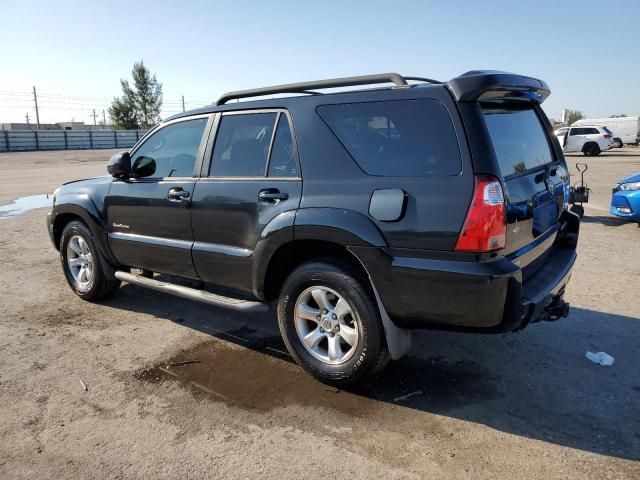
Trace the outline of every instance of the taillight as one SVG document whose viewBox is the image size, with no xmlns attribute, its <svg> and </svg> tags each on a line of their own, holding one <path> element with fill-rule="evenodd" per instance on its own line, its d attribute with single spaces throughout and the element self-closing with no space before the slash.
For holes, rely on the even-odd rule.
<svg viewBox="0 0 640 480">
<path fill-rule="evenodd" d="M 612 137 L 612 135 L 610 134 L 604 134 L 604 138 L 608 139 Z"/>
<path fill-rule="evenodd" d="M 456 251 L 486 252 L 505 248 L 506 218 L 502 186 L 498 180 L 489 176 L 476 176 L 475 181 L 475 189 L 473 199 L 455 248 Z"/>
</svg>

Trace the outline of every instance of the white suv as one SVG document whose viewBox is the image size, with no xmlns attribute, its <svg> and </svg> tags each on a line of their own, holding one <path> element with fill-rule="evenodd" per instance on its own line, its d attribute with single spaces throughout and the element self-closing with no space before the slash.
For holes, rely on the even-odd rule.
<svg viewBox="0 0 640 480">
<path fill-rule="evenodd" d="M 612 132 L 603 126 L 579 125 L 581 126 L 564 127 L 555 131 L 555 134 L 563 148 L 563 152 L 581 152 L 588 156 L 597 156 L 603 151 L 613 148 L 614 144 Z"/>
</svg>

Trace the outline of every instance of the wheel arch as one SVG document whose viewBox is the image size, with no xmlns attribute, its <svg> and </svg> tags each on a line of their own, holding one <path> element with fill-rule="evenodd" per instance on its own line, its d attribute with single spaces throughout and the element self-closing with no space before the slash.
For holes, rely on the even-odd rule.
<svg viewBox="0 0 640 480">
<path fill-rule="evenodd" d="M 253 292 L 259 298 L 273 299 L 274 291 L 276 296 L 284 280 L 281 276 L 283 270 L 287 275 L 300 263 L 316 258 L 333 258 L 344 261 L 368 279 L 365 268 L 360 260 L 349 250 L 349 246 L 387 247 L 387 243 L 378 228 L 368 217 L 352 210 L 331 208 L 304 208 L 285 216 L 276 217 L 277 222 L 271 222 L 265 232 L 269 231 L 258 244 L 254 253 Z M 272 223 L 277 223 L 277 228 L 270 227 Z"/>
<path fill-rule="evenodd" d="M 262 283 L 259 292 L 261 297 L 268 301 L 275 300 L 278 296 L 281 288 L 290 273 L 303 263 L 313 260 L 323 260 L 337 263 L 357 275 L 366 287 L 371 290 L 371 283 L 367 272 L 356 255 L 345 246 L 338 243 L 325 240 L 308 240 L 293 240 L 282 245 L 274 252 L 266 266 Z"/>
<path fill-rule="evenodd" d="M 116 263 L 109 248 L 107 236 L 106 226 L 100 215 L 98 210 L 92 200 L 87 195 L 65 195 L 61 198 L 57 198 L 54 206 L 52 210 L 51 219 L 52 237 L 56 249 L 59 249 L 59 245 L 62 232 L 68 223 L 75 220 L 80 220 L 89 228 L 95 240 L 97 246 L 102 256 L 110 263 Z"/>
</svg>

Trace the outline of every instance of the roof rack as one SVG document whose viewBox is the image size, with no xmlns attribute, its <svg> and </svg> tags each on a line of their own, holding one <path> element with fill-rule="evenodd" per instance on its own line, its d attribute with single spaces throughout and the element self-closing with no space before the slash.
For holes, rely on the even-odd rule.
<svg viewBox="0 0 640 480">
<path fill-rule="evenodd" d="M 260 96 L 283 93 L 300 93 L 316 95 L 321 93 L 313 91 L 313 89 L 319 89 L 366 85 L 385 83 L 393 83 L 398 87 L 405 87 L 409 86 L 407 80 L 415 81 L 419 81 L 437 84 L 443 83 L 435 80 L 419 77 L 404 77 L 396 73 L 385 73 L 378 74 L 330 79 L 296 83 L 266 87 L 225 93 L 217 100 L 216 105 L 222 105 L 230 100 L 244 98 Z"/>
</svg>

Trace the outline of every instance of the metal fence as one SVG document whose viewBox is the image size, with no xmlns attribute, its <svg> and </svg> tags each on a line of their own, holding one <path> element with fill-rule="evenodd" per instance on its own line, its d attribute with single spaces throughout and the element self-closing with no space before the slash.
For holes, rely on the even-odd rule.
<svg viewBox="0 0 640 480">
<path fill-rule="evenodd" d="M 42 150 L 108 149 L 113 148 L 128 148 L 132 146 L 145 134 L 147 130 L 6 130 L 0 132 L 0 152 Z"/>
</svg>

